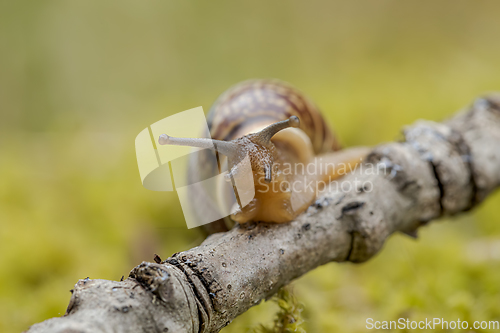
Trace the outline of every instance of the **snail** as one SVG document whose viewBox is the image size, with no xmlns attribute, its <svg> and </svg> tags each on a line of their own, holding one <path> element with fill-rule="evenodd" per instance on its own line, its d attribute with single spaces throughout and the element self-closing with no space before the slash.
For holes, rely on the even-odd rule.
<svg viewBox="0 0 500 333">
<path fill-rule="evenodd" d="M 253 177 L 254 198 L 242 208 L 238 199 L 223 203 L 227 205 L 237 205 L 235 212 L 228 218 L 214 222 L 206 226 L 210 233 L 225 230 L 235 222 L 242 224 L 251 221 L 275 223 L 285 223 L 291 221 L 310 206 L 318 194 L 327 184 L 341 176 L 337 167 L 342 162 L 344 168 L 343 173 L 354 167 L 368 151 L 365 147 L 342 150 L 334 133 L 328 128 L 324 119 L 315 104 L 289 84 L 276 80 L 253 80 L 243 82 L 229 89 L 219 97 L 212 107 L 207 117 L 211 139 L 197 138 L 175 138 L 163 133 L 159 138 L 159 144 L 179 145 L 213 149 L 227 159 L 228 179 L 237 177 L 239 163 L 248 155 Z M 190 161 L 189 168 L 203 168 L 210 172 L 216 171 L 216 166 L 204 162 L 202 154 Z"/>
</svg>

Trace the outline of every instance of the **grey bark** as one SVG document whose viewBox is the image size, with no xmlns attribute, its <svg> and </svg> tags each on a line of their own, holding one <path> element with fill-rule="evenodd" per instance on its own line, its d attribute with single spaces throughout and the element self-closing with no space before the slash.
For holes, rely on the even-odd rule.
<svg viewBox="0 0 500 333">
<path fill-rule="evenodd" d="M 309 210 L 290 223 L 273 225 L 262 223 L 241 225 L 228 232 L 212 235 L 199 246 L 176 254 L 161 263 L 144 262 L 133 269 L 126 281 L 80 280 L 75 286 L 66 314 L 32 326 L 28 332 L 206 332 L 217 332 L 249 308 L 270 297 L 292 280 L 321 265 L 334 261 L 365 262 L 381 249 L 387 237 L 398 230 L 414 236 L 418 227 L 434 219 L 467 211 L 479 204 L 500 184 L 500 95 L 491 95 L 477 100 L 468 109 L 441 123 L 420 121 L 404 129 L 405 141 L 376 146 L 364 161 L 365 170 L 360 168 L 342 179 L 343 189 L 327 188 Z M 369 172 L 367 166 L 377 166 Z"/>
</svg>

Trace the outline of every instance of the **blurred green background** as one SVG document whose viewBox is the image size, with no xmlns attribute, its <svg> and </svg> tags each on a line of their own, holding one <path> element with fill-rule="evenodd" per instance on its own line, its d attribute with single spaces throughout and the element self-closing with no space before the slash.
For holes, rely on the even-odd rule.
<svg viewBox="0 0 500 333">
<path fill-rule="evenodd" d="M 201 105 L 207 110 L 219 94 L 242 79 L 275 77 L 292 83 L 317 102 L 345 145 L 373 145 L 398 138 L 401 127 L 420 118 L 441 120 L 471 102 L 479 94 L 500 88 L 500 1 L 259 1 L 140 1 L 134 0 L 0 1 L 0 332 L 20 332 L 33 323 L 64 314 L 74 282 L 86 277 L 118 280 L 142 260 L 152 261 L 154 252 L 164 257 L 199 244 L 203 240 L 197 229 L 186 230 L 176 193 L 146 191 L 141 185 L 134 152 L 134 137 L 148 125 L 166 116 Z M 402 316 L 415 320 L 437 317 L 449 320 L 500 320 L 500 197 L 498 192 L 472 213 L 424 227 L 417 241 L 396 234 L 377 257 L 365 264 L 328 264 L 295 281 L 294 290 L 304 307 L 307 332 L 365 332 L 365 319 L 394 320 Z M 260 323 L 269 323 L 277 306 L 269 301 L 251 309 L 222 332 L 245 332 Z"/>
</svg>

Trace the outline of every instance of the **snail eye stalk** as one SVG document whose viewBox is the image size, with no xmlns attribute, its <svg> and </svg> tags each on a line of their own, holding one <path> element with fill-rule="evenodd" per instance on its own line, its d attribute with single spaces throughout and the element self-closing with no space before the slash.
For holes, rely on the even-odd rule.
<svg viewBox="0 0 500 333">
<path fill-rule="evenodd" d="M 257 142 L 263 145 L 268 145 L 271 139 L 275 134 L 284 129 L 291 127 L 297 128 L 300 124 L 300 119 L 296 116 L 292 116 L 288 119 L 283 121 L 277 122 L 268 126 L 259 132 L 255 134 Z"/>
<path fill-rule="evenodd" d="M 238 152 L 239 145 L 231 141 L 227 142 L 228 141 L 215 140 L 203 138 L 180 138 L 168 136 L 167 134 L 161 134 L 158 141 L 160 145 L 168 145 L 187 146 L 200 148 L 207 149 L 212 149 L 217 151 L 231 158 L 236 156 Z"/>
</svg>

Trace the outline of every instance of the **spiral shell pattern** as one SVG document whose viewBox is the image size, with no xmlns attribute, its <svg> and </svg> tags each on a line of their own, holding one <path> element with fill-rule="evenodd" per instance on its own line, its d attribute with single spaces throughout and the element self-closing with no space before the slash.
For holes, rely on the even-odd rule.
<svg viewBox="0 0 500 333">
<path fill-rule="evenodd" d="M 287 83 L 277 80 L 251 80 L 240 83 L 229 89 L 219 97 L 210 110 L 208 117 L 208 121 L 211 137 L 215 139 L 228 141 L 250 133 L 263 124 L 268 124 L 287 119 L 294 115 L 300 118 L 301 123 L 300 127 L 311 140 L 315 155 L 341 149 L 334 133 L 328 127 L 324 119 L 315 104 L 295 88 Z"/>
</svg>

